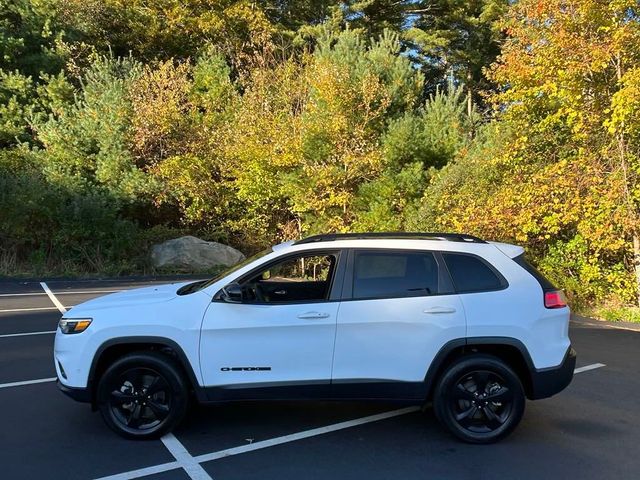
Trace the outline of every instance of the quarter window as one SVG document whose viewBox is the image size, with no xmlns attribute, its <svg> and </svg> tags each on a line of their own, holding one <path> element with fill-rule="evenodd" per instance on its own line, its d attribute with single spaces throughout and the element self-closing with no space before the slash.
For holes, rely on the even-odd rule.
<svg viewBox="0 0 640 480">
<path fill-rule="evenodd" d="M 498 290 L 504 287 L 503 282 L 487 264 L 475 256 L 449 253 L 442 253 L 452 278 L 455 288 L 458 293 L 465 293 Z"/>
<path fill-rule="evenodd" d="M 364 251 L 355 253 L 353 284 L 353 299 L 419 296 L 430 295 L 438 293 L 438 266 L 432 253 L 428 252 L 368 252 Z"/>
</svg>

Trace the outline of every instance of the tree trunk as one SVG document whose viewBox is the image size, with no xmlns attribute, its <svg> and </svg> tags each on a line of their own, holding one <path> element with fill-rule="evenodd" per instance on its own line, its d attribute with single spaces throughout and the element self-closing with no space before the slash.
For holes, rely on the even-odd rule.
<svg viewBox="0 0 640 480">
<path fill-rule="evenodd" d="M 634 270 L 636 278 L 637 298 L 638 305 L 640 305 L 640 238 L 637 233 L 634 233 L 633 238 L 633 260 Z"/>
<path fill-rule="evenodd" d="M 627 147 L 623 128 L 617 136 L 617 144 L 624 181 L 624 189 L 628 211 L 628 215 L 631 225 L 633 249 L 633 266 L 636 279 L 636 303 L 640 307 L 640 238 L 638 230 L 638 217 L 631 191 L 630 179 L 627 162 Z M 622 82 L 623 74 L 622 57 L 618 54 L 615 58 L 616 71 L 618 83 Z"/>
</svg>

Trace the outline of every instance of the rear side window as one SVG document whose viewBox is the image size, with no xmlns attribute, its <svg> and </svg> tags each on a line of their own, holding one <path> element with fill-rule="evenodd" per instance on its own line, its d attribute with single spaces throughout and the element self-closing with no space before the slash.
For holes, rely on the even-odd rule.
<svg viewBox="0 0 640 480">
<path fill-rule="evenodd" d="M 374 252 L 362 251 L 355 253 L 353 284 L 353 299 L 401 297 L 431 295 L 438 293 L 438 267 L 432 252 Z"/>
<path fill-rule="evenodd" d="M 484 261 L 477 257 L 470 255 L 447 253 L 442 254 L 445 261 L 454 284 L 455 288 L 458 293 L 466 293 L 499 290 L 505 287 L 505 283 Z"/>
<path fill-rule="evenodd" d="M 549 280 L 526 260 L 524 254 L 523 254 L 513 258 L 514 261 L 532 275 L 538 282 L 544 291 L 555 290 L 556 288 Z"/>
</svg>

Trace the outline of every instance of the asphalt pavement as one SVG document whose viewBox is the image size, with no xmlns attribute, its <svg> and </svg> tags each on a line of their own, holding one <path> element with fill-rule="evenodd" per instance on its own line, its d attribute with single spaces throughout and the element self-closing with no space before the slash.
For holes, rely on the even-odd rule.
<svg viewBox="0 0 640 480">
<path fill-rule="evenodd" d="M 242 403 L 211 407 L 194 407 L 174 434 L 155 441 L 129 441 L 114 435 L 88 405 L 75 402 L 56 390 L 52 358 L 53 336 L 61 313 L 38 279 L 26 281 L 0 281 L 0 479 L 79 479 L 114 478 L 232 480 L 300 478 L 309 479 L 566 479 L 640 479 L 640 347 L 640 332 L 618 325 L 581 318 L 571 324 L 570 334 L 578 355 L 578 366 L 572 385 L 553 398 L 527 403 L 525 417 L 516 431 L 501 443 L 485 446 L 466 445 L 453 438 L 438 425 L 430 409 L 423 411 L 387 403 L 292 402 Z M 115 291 L 175 280 L 164 277 L 109 280 L 44 280 L 45 285 L 64 308 Z"/>
</svg>

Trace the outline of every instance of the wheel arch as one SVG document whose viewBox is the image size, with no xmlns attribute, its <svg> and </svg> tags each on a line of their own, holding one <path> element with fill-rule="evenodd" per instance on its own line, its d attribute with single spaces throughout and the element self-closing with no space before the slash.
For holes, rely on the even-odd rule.
<svg viewBox="0 0 640 480">
<path fill-rule="evenodd" d="M 533 398 L 533 387 L 532 372 L 536 372 L 534 365 L 526 346 L 519 340 L 511 337 L 471 337 L 451 340 L 444 345 L 436 355 L 427 372 L 425 379 L 427 395 L 427 400 L 431 400 L 436 382 L 442 375 L 449 364 L 458 358 L 475 353 L 489 354 L 498 357 L 513 369 L 522 383 L 527 398 Z"/>
<path fill-rule="evenodd" d="M 128 336 L 109 339 L 99 346 L 92 360 L 87 383 L 91 397 L 91 402 L 95 409 L 97 384 L 101 375 L 112 362 L 128 353 L 146 351 L 154 351 L 163 353 L 174 359 L 183 370 L 191 387 L 195 393 L 198 400 L 202 402 L 205 398 L 192 365 L 184 351 L 176 341 L 165 337 L 147 336 Z"/>
</svg>

